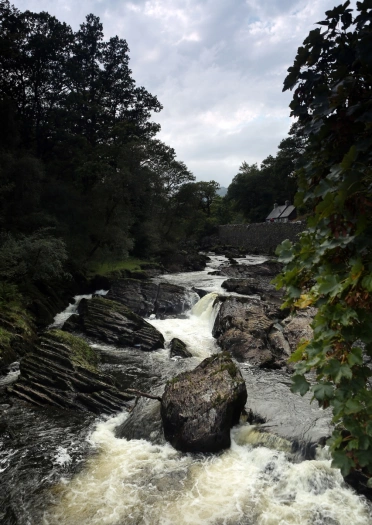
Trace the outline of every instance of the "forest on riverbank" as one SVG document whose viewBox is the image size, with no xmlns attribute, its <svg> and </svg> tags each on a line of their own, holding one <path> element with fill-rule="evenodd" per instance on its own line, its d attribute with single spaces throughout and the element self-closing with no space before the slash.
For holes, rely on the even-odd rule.
<svg viewBox="0 0 372 525">
<path fill-rule="evenodd" d="M 121 261 L 129 256 L 160 261 L 181 248 L 196 248 L 201 237 L 212 234 L 219 223 L 263 221 L 276 199 L 292 199 L 296 189 L 295 179 L 288 177 L 302 149 L 301 142 L 294 132 L 280 144 L 277 157 L 268 156 L 260 167 L 243 162 L 225 197 L 217 196 L 219 185 L 214 180 L 197 182 L 185 163 L 177 159 L 175 149 L 156 138 L 161 127 L 153 120 L 162 107 L 156 96 L 136 84 L 129 67 L 129 49 L 125 40 L 116 36 L 105 41 L 102 24 L 97 16 L 90 14 L 77 32 L 47 13 L 21 12 L 5 0 L 0 1 L 0 116 L 2 124 L 0 135 L 0 230 L 0 278 L 9 283 L 45 281 L 66 276 L 69 271 L 99 266 L 108 261 Z"/>
</svg>

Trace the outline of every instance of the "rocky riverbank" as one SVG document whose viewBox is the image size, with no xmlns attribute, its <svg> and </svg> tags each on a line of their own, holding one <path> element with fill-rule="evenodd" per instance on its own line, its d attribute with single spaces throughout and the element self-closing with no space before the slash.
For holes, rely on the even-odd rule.
<svg viewBox="0 0 372 525">
<path fill-rule="evenodd" d="M 126 439 L 145 439 L 155 444 L 164 444 L 167 439 L 179 450 L 198 452 L 217 451 L 229 446 L 230 427 L 238 422 L 241 415 L 256 426 L 258 431 L 286 440 L 290 449 L 307 458 L 314 457 L 316 444 L 324 442 L 330 433 L 330 413 L 310 404 L 309 396 L 302 398 L 290 392 L 290 370 L 287 359 L 301 338 L 311 338 L 311 319 L 314 312 L 310 309 L 295 317 L 280 309 L 281 295 L 270 282 L 280 268 L 274 260 L 255 265 L 242 264 L 238 257 L 236 261 L 224 262 L 213 271 L 225 291 L 211 298 L 218 312 L 213 324 L 213 334 L 219 347 L 231 356 L 222 353 L 201 362 L 181 339 L 173 336 L 167 339 L 144 316 L 180 322 L 195 301 L 197 296 L 190 289 L 195 288 L 202 297 L 209 291 L 192 285 L 189 290 L 174 283 L 113 277 L 107 296 L 81 300 L 75 312 L 63 326 L 64 332 L 52 330 L 44 332 L 38 340 L 33 341 L 29 352 L 21 359 L 19 380 L 9 388 L 9 394 L 37 406 L 52 406 L 57 411 L 105 414 L 127 411 L 130 415 L 117 431 L 117 435 Z M 358 489 L 365 490 L 364 481 Z M 11 397 L 4 402 L 12 404 Z"/>
</svg>

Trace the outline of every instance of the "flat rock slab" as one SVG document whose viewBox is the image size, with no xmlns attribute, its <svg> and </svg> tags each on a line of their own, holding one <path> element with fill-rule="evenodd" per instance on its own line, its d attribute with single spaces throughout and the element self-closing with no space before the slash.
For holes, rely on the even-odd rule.
<svg viewBox="0 0 372 525">
<path fill-rule="evenodd" d="M 173 315 L 178 315 L 191 308 L 193 300 L 190 294 L 184 287 L 168 283 L 157 283 L 132 279 L 121 279 L 114 282 L 106 297 L 109 299 L 122 303 L 139 315 L 146 317 L 153 314 L 160 318 Z"/>
<path fill-rule="evenodd" d="M 146 351 L 155 350 L 164 346 L 164 338 L 162 334 L 138 315 L 133 312 L 123 304 L 100 297 L 94 297 L 92 300 L 82 299 L 78 308 L 79 315 L 74 314 L 67 320 L 62 329 L 69 332 L 83 332 L 94 339 L 115 345 L 136 347 Z"/>
<path fill-rule="evenodd" d="M 333 415 L 330 409 L 324 410 L 320 409 L 316 401 L 311 402 L 311 394 L 307 394 L 303 397 L 290 391 L 291 381 L 290 375 L 284 371 L 274 370 L 261 370 L 242 363 L 240 368 L 249 393 L 249 397 L 246 409 L 251 410 L 258 421 L 265 422 L 262 427 L 268 431 L 294 442 L 315 444 L 330 436 L 332 432 L 331 420 Z"/>
<path fill-rule="evenodd" d="M 168 382 L 162 398 L 161 411 L 165 439 L 171 443 L 176 449 L 186 452 L 216 452 L 230 447 L 230 428 L 239 422 L 239 418 L 247 399 L 247 393 L 244 381 L 238 368 L 233 362 L 228 354 L 224 352 L 206 359 L 192 371 L 183 373 Z"/>
</svg>

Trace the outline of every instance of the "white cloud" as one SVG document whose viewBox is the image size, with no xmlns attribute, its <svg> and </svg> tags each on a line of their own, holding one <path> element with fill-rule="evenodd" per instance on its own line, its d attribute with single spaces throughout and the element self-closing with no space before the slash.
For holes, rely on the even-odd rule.
<svg viewBox="0 0 372 525">
<path fill-rule="evenodd" d="M 117 35 L 126 39 L 130 47 L 131 69 L 138 85 L 144 85 L 151 93 L 156 94 L 164 106 L 163 112 L 154 116 L 163 125 L 160 138 L 175 148 L 180 159 L 184 161 L 199 179 L 214 179 L 227 186 L 243 161 L 259 163 L 270 154 L 275 154 L 280 140 L 284 138 L 290 127 L 289 111 L 290 93 L 281 93 L 287 69 L 293 62 L 297 49 L 317 21 L 324 18 L 324 12 L 334 6 L 334 0 L 237 0 L 79 0 L 13 0 L 19 9 L 44 10 L 69 23 L 76 29 L 88 13 L 92 12 L 101 17 L 106 37 Z"/>
</svg>

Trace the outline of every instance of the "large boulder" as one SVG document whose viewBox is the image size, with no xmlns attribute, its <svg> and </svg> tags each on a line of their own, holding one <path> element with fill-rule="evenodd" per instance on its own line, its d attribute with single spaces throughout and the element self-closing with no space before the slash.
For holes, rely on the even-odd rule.
<svg viewBox="0 0 372 525">
<path fill-rule="evenodd" d="M 168 382 L 162 398 L 161 411 L 165 438 L 178 450 L 189 452 L 216 452 L 230 446 L 230 428 L 239 422 L 240 415 L 244 408 L 247 398 L 246 386 L 239 370 L 232 360 L 229 354 L 224 352 L 213 356 L 206 359 L 192 371 L 183 373 Z"/>
<path fill-rule="evenodd" d="M 82 332 L 94 339 L 115 345 L 136 347 L 148 351 L 163 348 L 164 342 L 164 338 L 162 334 L 138 315 L 133 312 L 123 304 L 100 297 L 94 297 L 92 300 L 82 299 L 78 307 L 78 311 L 79 315 L 74 314 L 67 320 L 63 327 L 64 331 L 75 332 Z"/>
<path fill-rule="evenodd" d="M 270 345 L 269 335 L 273 327 L 283 315 L 279 307 L 273 304 L 263 301 L 241 297 L 224 297 L 218 314 L 213 329 L 213 335 L 217 338 L 217 342 L 222 349 L 230 351 L 235 358 L 241 362 L 246 361 L 253 365 L 265 368 L 277 368 L 282 366 L 283 359 L 282 354 L 277 348 Z"/>
<path fill-rule="evenodd" d="M 59 330 L 53 330 L 43 334 L 40 340 L 31 353 L 27 354 L 20 362 L 20 377 L 13 386 L 8 388 L 9 392 L 28 402 L 38 405 L 49 405 L 76 410 L 81 410 L 96 413 L 113 413 L 129 407 L 128 402 L 133 396 L 120 392 L 115 386 L 112 378 L 99 372 L 97 366 L 97 354 L 82 340 Z"/>
<path fill-rule="evenodd" d="M 192 295 L 183 287 L 168 283 L 163 283 L 157 284 L 153 282 L 130 279 L 119 279 L 112 284 L 111 288 L 106 297 L 109 299 L 122 303 L 139 315 L 146 317 L 152 314 L 161 317 L 172 315 L 177 315 L 191 308 L 193 300 Z"/>
</svg>

